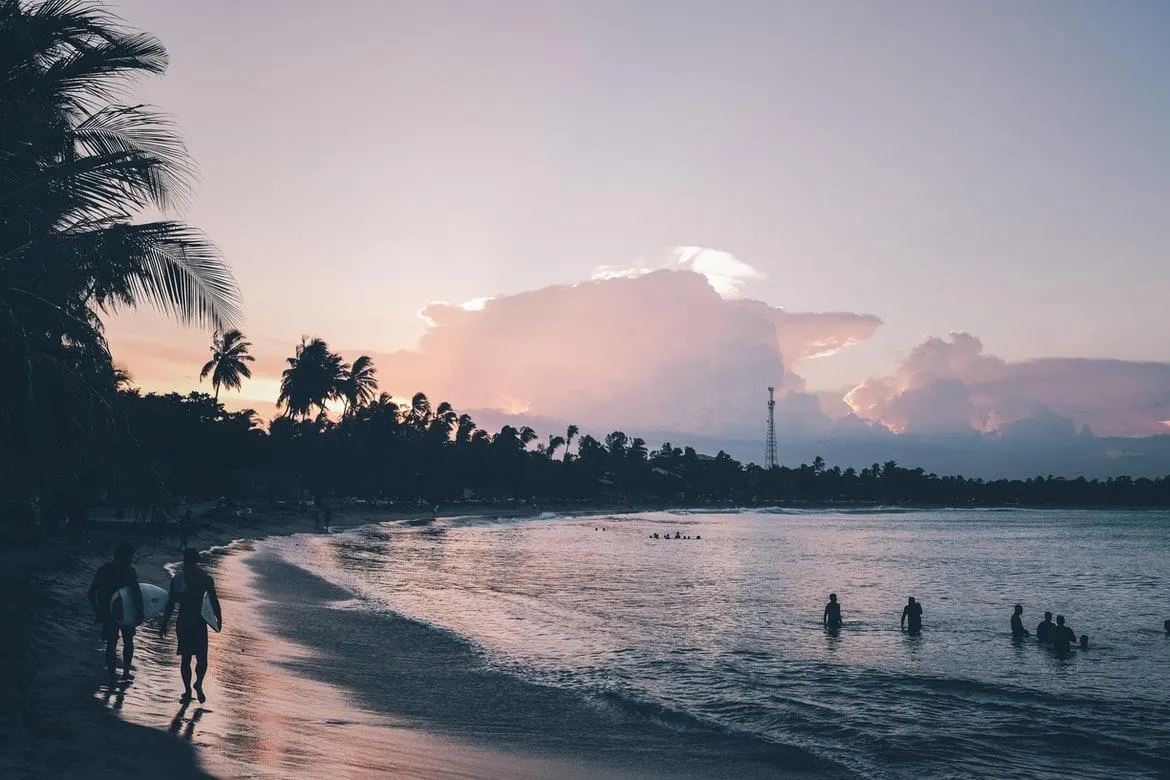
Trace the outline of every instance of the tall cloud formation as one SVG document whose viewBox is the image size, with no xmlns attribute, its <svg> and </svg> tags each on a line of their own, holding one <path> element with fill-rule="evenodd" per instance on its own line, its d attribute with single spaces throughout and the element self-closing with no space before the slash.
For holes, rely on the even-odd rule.
<svg viewBox="0 0 1170 780">
<path fill-rule="evenodd" d="M 1170 365 L 1103 359 L 1047 358 L 1012 364 L 985 353 L 979 338 L 957 331 L 948 339 L 930 338 L 912 350 L 907 359 L 892 376 L 868 379 L 846 394 L 845 401 L 859 418 L 880 423 L 896 433 L 942 434 L 975 430 L 1013 436 L 1066 436 L 1085 425 L 1099 436 L 1142 436 L 1170 432 Z"/>
<path fill-rule="evenodd" d="M 481 408 L 567 419 L 595 428 L 643 426 L 688 432 L 730 434 L 759 431 L 766 386 L 781 389 L 781 418 L 787 410 L 804 425 L 831 425 L 791 369 L 803 360 L 824 356 L 869 337 L 882 322 L 876 316 L 845 313 L 790 313 L 759 301 L 739 299 L 740 282 L 760 274 L 728 255 L 687 248 L 679 250 L 677 262 L 666 268 L 603 269 L 590 281 L 460 304 L 435 303 L 420 312 L 430 326 L 415 349 L 378 357 L 382 376 L 393 377 L 394 386 L 426 389 L 431 398 L 449 400 L 460 408 Z"/>
</svg>

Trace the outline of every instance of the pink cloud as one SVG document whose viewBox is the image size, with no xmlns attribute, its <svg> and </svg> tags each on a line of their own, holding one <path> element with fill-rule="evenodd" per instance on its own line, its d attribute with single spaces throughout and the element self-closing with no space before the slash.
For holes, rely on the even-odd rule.
<svg viewBox="0 0 1170 780">
<path fill-rule="evenodd" d="M 897 432 L 937 433 L 961 430 L 1002 431 L 1008 425 L 1027 418 L 1057 416 L 1079 427 L 1087 424 L 1097 435 L 1138 436 L 1165 433 L 1163 422 L 1170 414 L 1170 364 L 1131 362 L 1105 359 L 1045 358 L 1012 364 L 983 353 L 980 339 L 965 333 L 953 333 L 949 339 L 930 338 L 916 348 L 892 376 L 867 379 L 845 395 L 845 401 L 859 418 L 879 422 Z M 1046 424 L 1045 430 L 1053 431 L 1067 426 Z"/>
<path fill-rule="evenodd" d="M 419 312 L 431 324 L 416 349 L 377 356 L 384 377 L 403 393 L 414 387 L 464 408 L 488 408 L 565 418 L 596 426 L 638 425 L 702 433 L 758 430 L 767 386 L 782 388 L 783 409 L 810 425 L 828 425 L 813 396 L 803 403 L 803 383 L 786 368 L 869 337 L 882 321 L 871 315 L 790 313 L 759 301 L 726 297 L 698 270 L 683 269 L 607 275 L 579 284 L 558 286 L 485 300 L 479 308 L 435 303 Z"/>
</svg>

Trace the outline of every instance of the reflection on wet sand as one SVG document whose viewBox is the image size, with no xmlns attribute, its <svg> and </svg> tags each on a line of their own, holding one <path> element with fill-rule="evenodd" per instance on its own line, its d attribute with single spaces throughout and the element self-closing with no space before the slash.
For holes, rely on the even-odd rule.
<svg viewBox="0 0 1170 780">
<path fill-rule="evenodd" d="M 103 688 L 95 695 L 123 719 L 167 732 L 194 745 L 202 768 L 219 777 L 287 778 L 307 776 L 341 778 L 375 776 L 411 778 L 577 777 L 586 775 L 564 764 L 535 757 L 508 755 L 441 739 L 361 709 L 334 687 L 292 675 L 286 665 L 314 657 L 309 652 L 265 633 L 253 576 L 244 562 L 247 553 L 221 557 L 211 567 L 224 612 L 225 629 L 210 636 L 209 669 L 204 685 L 208 699 L 205 705 L 179 701 L 182 689 L 172 635 L 161 640 L 153 623 L 139 628 L 135 683 L 125 688 Z M 618 773 L 590 770 L 588 777 L 620 777 Z"/>
</svg>

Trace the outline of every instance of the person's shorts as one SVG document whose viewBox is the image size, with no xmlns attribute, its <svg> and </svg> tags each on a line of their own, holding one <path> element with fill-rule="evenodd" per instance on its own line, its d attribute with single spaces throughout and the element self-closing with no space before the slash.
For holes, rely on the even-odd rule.
<svg viewBox="0 0 1170 780">
<path fill-rule="evenodd" d="M 190 622 L 176 623 L 176 634 L 177 642 L 176 655 L 206 655 L 208 651 L 208 637 L 207 624 L 201 619 Z"/>
<path fill-rule="evenodd" d="M 134 626 L 124 626 L 112 620 L 107 620 L 102 622 L 102 639 L 108 642 L 117 640 L 120 632 L 124 642 L 132 640 L 136 630 Z"/>
</svg>

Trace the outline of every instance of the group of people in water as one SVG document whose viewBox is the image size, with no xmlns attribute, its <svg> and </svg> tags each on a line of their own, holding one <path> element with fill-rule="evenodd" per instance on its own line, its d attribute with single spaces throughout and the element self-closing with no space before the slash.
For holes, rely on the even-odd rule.
<svg viewBox="0 0 1170 780">
<path fill-rule="evenodd" d="M 1051 612 L 1045 611 L 1043 620 L 1036 628 L 1035 635 L 1038 642 L 1050 645 L 1059 652 L 1066 652 L 1074 645 L 1078 644 L 1077 634 L 1066 624 L 1064 615 L 1057 615 L 1055 624 Z M 1012 637 L 1016 639 L 1023 639 L 1032 635 L 1022 625 L 1023 606 L 1016 603 L 1011 620 L 1011 629 Z M 1088 635 L 1081 635 L 1079 639 L 1079 648 L 1088 649 Z"/>
<path fill-rule="evenodd" d="M 920 634 L 922 627 L 923 609 L 921 605 L 912 595 L 903 610 L 901 617 L 901 628 L 912 635 Z M 843 622 L 840 603 L 836 593 L 831 593 L 823 613 L 823 625 L 828 629 L 835 632 L 841 628 Z"/>
<path fill-rule="evenodd" d="M 201 704 L 206 701 L 203 683 L 208 667 L 208 626 L 202 615 L 204 596 L 208 596 L 218 620 L 222 622 L 222 613 L 213 578 L 200 565 L 200 555 L 198 549 L 187 547 L 184 551 L 182 568 L 171 579 L 159 631 L 160 637 L 166 637 L 172 614 L 178 610 L 175 626 L 177 642 L 176 654 L 181 658 L 180 674 L 185 689 L 180 701 L 186 704 L 196 697 Z M 95 622 L 101 624 L 101 634 L 105 644 L 105 661 L 112 688 L 117 681 L 116 648 L 119 635 L 122 640 L 122 685 L 133 681 L 132 666 L 136 628 L 144 622 L 144 606 L 136 570 L 132 565 L 135 549 L 133 545 L 123 542 L 116 547 L 112 561 L 105 563 L 97 571 L 87 593 Z M 127 586 L 132 604 L 127 605 L 113 598 L 115 593 Z M 133 620 L 125 620 L 127 607 L 132 610 Z M 191 661 L 195 662 L 193 684 Z"/>
<path fill-rule="evenodd" d="M 672 539 L 693 540 L 691 539 L 701 540 L 701 535 L 689 536 L 680 535 L 680 532 L 676 531 L 673 537 L 668 532 L 660 537 L 660 536 L 657 532 L 650 534 L 652 539 Z"/>
<path fill-rule="evenodd" d="M 1078 636 L 1067 624 L 1063 615 L 1057 615 L 1053 623 L 1053 613 L 1045 611 L 1043 619 L 1034 632 L 1038 643 L 1050 646 L 1058 653 L 1066 653 L 1075 646 L 1084 649 L 1088 648 L 1089 639 L 1087 635 Z M 901 618 L 901 628 L 913 635 L 920 633 L 922 628 L 923 608 L 912 595 L 903 610 Z M 823 625 L 831 631 L 838 631 L 843 624 L 841 606 L 836 593 L 831 593 L 823 613 Z M 1014 639 L 1024 639 L 1033 635 L 1024 627 L 1022 620 L 1023 610 L 1022 604 L 1016 604 L 1010 622 L 1011 634 Z M 1167 636 L 1170 636 L 1170 620 L 1166 620 L 1164 626 Z"/>
</svg>

